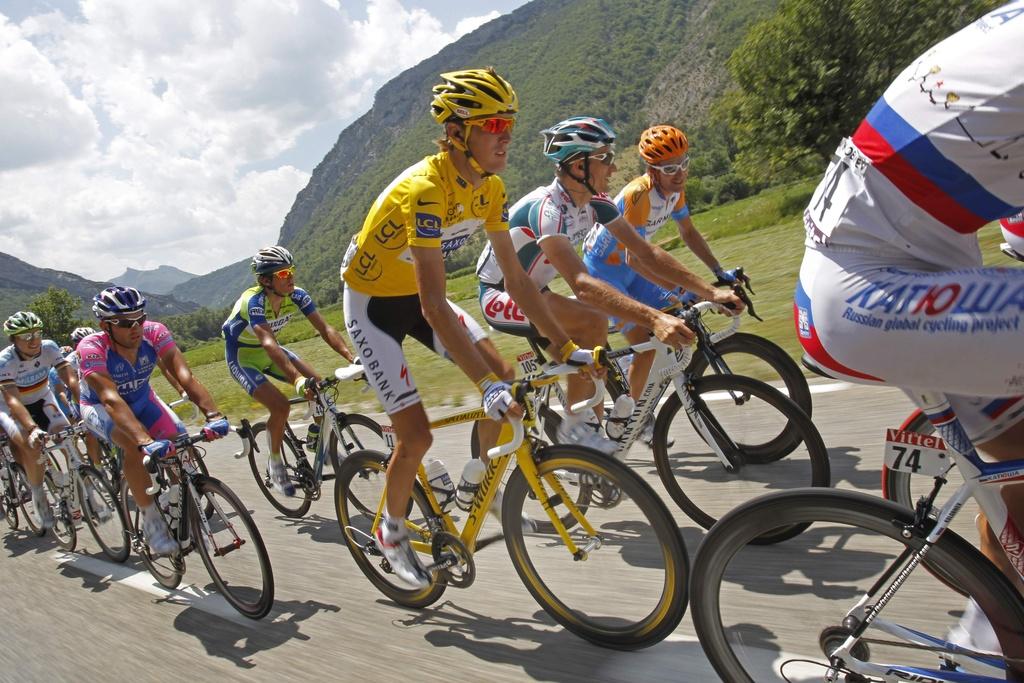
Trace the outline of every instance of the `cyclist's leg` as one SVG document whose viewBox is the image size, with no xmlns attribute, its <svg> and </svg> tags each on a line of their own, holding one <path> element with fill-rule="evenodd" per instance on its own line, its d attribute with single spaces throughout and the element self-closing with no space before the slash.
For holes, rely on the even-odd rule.
<svg viewBox="0 0 1024 683">
<path fill-rule="evenodd" d="M 585 348 L 607 345 L 608 318 L 606 314 L 591 305 L 548 291 L 542 293 L 545 302 L 554 317 L 559 320 L 565 331 L 573 341 Z M 582 401 L 593 394 L 593 384 L 590 379 L 579 375 L 572 375 L 567 380 L 567 398 L 570 404 Z M 596 409 L 600 414 L 600 406 Z"/>
<path fill-rule="evenodd" d="M 448 300 L 449 304 L 462 324 L 466 329 L 477 350 L 481 355 L 492 372 L 501 379 L 510 382 L 515 379 L 515 371 L 512 365 L 503 358 L 483 328 L 476 321 L 473 317 L 456 304 Z M 486 451 L 495 445 L 500 434 L 501 424 L 490 420 L 478 422 L 479 453 L 486 462 Z M 434 335 L 435 342 L 439 345 L 436 335 Z"/>
<path fill-rule="evenodd" d="M 28 445 L 28 441 L 17 422 L 9 413 L 4 410 L 0 409 L 0 429 L 6 432 L 10 440 L 15 461 L 20 464 L 25 471 L 30 485 L 36 490 L 42 486 L 43 478 L 43 469 L 39 462 L 41 453 L 38 449 L 33 449 Z"/>
<path fill-rule="evenodd" d="M 345 286 L 343 297 L 346 326 L 355 351 L 362 361 L 367 379 L 392 422 L 396 438 L 387 473 L 385 517 L 377 533 L 376 542 L 397 575 L 407 583 L 422 587 L 429 584 L 430 579 L 409 545 L 404 518 L 420 462 L 433 441 L 427 417 L 407 366 L 401 345 L 411 326 L 423 320 L 418 296 L 394 297 L 371 297 Z M 430 337 L 419 340 L 431 349 Z"/>
</svg>

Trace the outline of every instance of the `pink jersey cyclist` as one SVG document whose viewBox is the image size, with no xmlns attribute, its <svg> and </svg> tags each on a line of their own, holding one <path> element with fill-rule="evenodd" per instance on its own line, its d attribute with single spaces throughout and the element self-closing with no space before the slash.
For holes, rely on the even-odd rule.
<svg viewBox="0 0 1024 683">
<path fill-rule="evenodd" d="M 796 329 L 806 352 L 828 371 L 856 381 L 888 383 L 903 387 L 946 392 L 971 437 L 980 442 L 995 437 L 1024 416 L 1024 271 L 1013 268 L 983 268 L 976 232 L 987 223 L 1017 213 L 1024 204 L 1024 32 L 1024 2 L 1017 1 L 992 12 L 933 47 L 899 74 L 851 138 L 843 140 L 804 214 L 807 247 L 795 299 Z"/>
<path fill-rule="evenodd" d="M 143 324 L 143 338 L 134 365 L 124 358 L 115 350 L 107 333 L 103 332 L 90 335 L 81 340 L 77 348 L 80 360 L 80 372 L 83 387 L 81 399 L 83 420 L 92 432 L 109 442 L 114 423 L 96 394 L 85 380 L 94 372 L 103 372 L 109 375 L 116 385 L 119 394 L 153 439 L 172 439 L 185 432 L 185 427 L 169 408 L 156 396 L 149 381 L 158 359 L 176 347 L 170 332 L 164 324 L 154 321 L 148 321 Z"/>
</svg>

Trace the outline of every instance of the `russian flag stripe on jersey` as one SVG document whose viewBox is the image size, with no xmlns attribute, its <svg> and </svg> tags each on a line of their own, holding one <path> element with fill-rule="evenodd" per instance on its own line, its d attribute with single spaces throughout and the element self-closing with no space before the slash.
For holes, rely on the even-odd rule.
<svg viewBox="0 0 1024 683">
<path fill-rule="evenodd" d="M 975 232 L 988 222 L 1013 213 L 1014 208 L 993 195 L 957 165 L 942 155 L 927 137 L 916 130 L 881 97 L 853 136 L 853 142 L 871 161 L 876 170 L 882 173 L 908 198 L 937 220 L 959 233 L 967 234 Z"/>
</svg>

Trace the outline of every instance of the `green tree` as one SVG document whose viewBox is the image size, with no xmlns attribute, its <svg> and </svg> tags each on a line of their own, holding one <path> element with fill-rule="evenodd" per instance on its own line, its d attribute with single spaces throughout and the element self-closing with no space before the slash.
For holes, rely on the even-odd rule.
<svg viewBox="0 0 1024 683">
<path fill-rule="evenodd" d="M 922 51 L 1002 2 L 993 0 L 784 0 L 774 16 L 753 27 L 727 64 L 738 86 L 724 95 L 716 109 L 728 119 L 737 144 L 736 171 L 749 181 L 783 180 L 821 167 L 843 136 L 850 134 L 894 77 Z"/>
<path fill-rule="evenodd" d="M 59 344 L 65 344 L 69 343 L 70 332 L 82 323 L 77 316 L 77 312 L 83 304 L 82 300 L 64 289 L 50 286 L 45 293 L 39 295 L 33 299 L 30 305 L 30 310 L 40 316 L 44 323 L 44 338 L 54 339 Z"/>
</svg>

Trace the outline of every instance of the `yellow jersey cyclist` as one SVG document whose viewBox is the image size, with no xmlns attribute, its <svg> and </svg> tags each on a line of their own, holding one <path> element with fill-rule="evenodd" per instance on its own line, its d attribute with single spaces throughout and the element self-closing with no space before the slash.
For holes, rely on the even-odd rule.
<svg viewBox="0 0 1024 683">
<path fill-rule="evenodd" d="M 412 586 L 424 587 L 430 579 L 410 547 L 404 525 L 404 517 L 420 461 L 432 443 L 428 420 L 402 351 L 402 342 L 409 335 L 430 349 L 453 360 L 481 391 L 485 412 L 494 422 L 480 423 L 482 444 L 495 444 L 500 426 L 496 423 L 507 415 L 521 415 L 521 409 L 513 400 L 507 383 L 499 378 L 463 326 L 446 298 L 444 256 L 462 245 L 482 225 L 499 261 L 507 270 L 506 284 L 553 345 L 555 358 L 584 365 L 592 362 L 593 353 L 575 347 L 517 262 L 508 232 L 506 199 L 503 181 L 495 174 L 504 170 L 519 100 L 510 84 L 489 68 L 443 73 L 442 82 L 433 88 L 432 116 L 445 129 L 438 154 L 429 156 L 401 173 L 378 197 L 345 256 L 342 267 L 346 327 L 366 370 L 366 375 L 393 423 L 397 442 L 389 464 L 385 516 L 375 541 L 399 578 Z"/>
<path fill-rule="evenodd" d="M 124 453 L 124 473 L 133 497 L 143 514 L 145 535 L 151 552 L 157 556 L 174 552 L 178 546 L 158 512 L 155 500 L 146 492 L 152 480 L 143 463 L 144 457 L 158 458 L 173 454 L 175 439 L 186 434 L 184 425 L 150 386 L 150 377 L 157 367 L 166 375 L 174 375 L 206 417 L 203 432 L 208 439 L 220 438 L 229 431 L 229 425 L 204 386 L 194 377 L 166 326 L 147 317 L 144 296 L 132 287 L 111 286 L 93 298 L 93 311 L 99 321 L 100 331 L 81 340 L 77 346 L 82 383 L 81 410 L 84 423 L 96 436 L 121 448 Z"/>
<path fill-rule="evenodd" d="M 281 456 L 282 442 L 290 407 L 288 398 L 275 386 L 267 380 L 267 376 L 293 384 L 297 393 L 303 396 L 307 377 L 320 382 L 320 377 L 312 367 L 287 348 L 279 344 L 276 335 L 299 313 L 306 317 L 323 340 L 336 352 L 351 363 L 354 357 L 340 333 L 328 323 L 318 311 L 310 295 L 294 284 L 295 266 L 292 254 L 281 245 L 260 249 L 254 256 L 250 265 L 258 283 L 242 293 L 222 327 L 222 334 L 225 340 L 226 360 L 230 374 L 248 393 L 270 411 L 267 426 L 270 449 L 268 466 L 273 486 L 285 496 L 295 495 L 294 484 L 290 481 Z"/>
<path fill-rule="evenodd" d="M 676 222 L 681 237 L 690 250 L 709 268 L 719 281 L 731 282 L 736 276 L 722 268 L 703 236 L 697 231 L 691 218 L 685 192 L 689 163 L 689 143 L 684 132 L 670 125 L 655 125 L 642 132 L 638 145 L 639 153 L 646 166 L 646 172 L 628 183 L 615 197 L 616 207 L 626 221 L 646 241 L 650 242 L 657 231 L 671 218 Z M 664 271 L 652 268 L 624 245 L 607 226 L 597 222 L 584 240 L 583 261 L 590 274 L 608 283 L 620 292 L 652 307 L 662 308 L 676 295 L 682 294 L 677 280 L 663 275 Z M 638 398 L 644 387 L 653 359 L 654 351 L 635 356 L 629 368 L 629 382 L 633 399 Z M 625 320 L 622 331 L 631 344 L 645 341 L 651 329 Z M 649 444 L 653 431 L 653 414 L 641 433 L 641 439 Z"/>
<path fill-rule="evenodd" d="M 24 468 L 32 490 L 33 506 L 43 528 L 50 528 L 53 523 L 53 515 L 43 490 L 43 468 L 41 464 L 41 439 L 46 432 L 59 430 L 69 426 L 68 418 L 60 409 L 49 384 L 49 371 L 56 368 L 77 409 L 79 390 L 78 378 L 54 341 L 43 338 L 43 320 L 31 311 L 18 311 L 5 320 L 3 330 L 12 343 L 0 352 L 0 392 L 4 393 L 0 405 L 0 427 L 8 436 L 16 459 Z"/>
<path fill-rule="evenodd" d="M 709 300 L 742 308 L 742 303 L 728 290 L 715 289 L 689 271 L 665 251 L 640 237 L 621 215 L 606 193 L 614 167 L 615 132 L 603 119 L 583 116 L 567 119 L 544 131 L 544 155 L 557 166 L 553 183 L 540 187 L 519 200 L 510 211 L 510 232 L 519 264 L 542 291 L 544 300 L 573 337 L 585 345 L 603 345 L 606 340 L 609 314 L 653 331 L 659 339 L 676 347 L 691 342 L 694 335 L 677 317 L 660 312 L 657 307 L 637 300 L 590 274 L 575 249 L 597 221 L 605 225 L 649 269 L 664 273 L 663 277 L 700 293 Z M 522 336 L 535 334 L 530 318 L 519 310 L 517 295 L 507 288 L 506 270 L 487 246 L 478 260 L 477 271 L 480 282 L 480 305 L 489 324 L 497 329 Z M 609 452 L 615 449 L 615 444 L 602 437 L 596 429 L 579 418 L 563 420 L 558 437 L 563 441 L 590 446 Z M 569 379 L 568 400 L 575 403 L 585 397 L 589 387 L 579 378 Z M 549 291 L 548 284 L 561 274 L 577 297 L 573 299 Z"/>
</svg>

